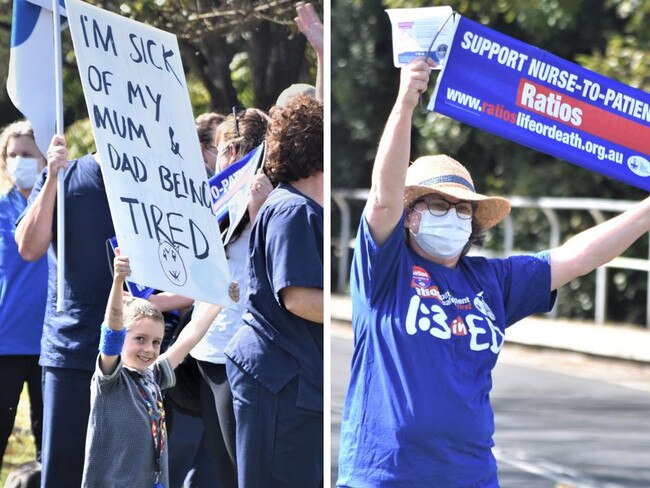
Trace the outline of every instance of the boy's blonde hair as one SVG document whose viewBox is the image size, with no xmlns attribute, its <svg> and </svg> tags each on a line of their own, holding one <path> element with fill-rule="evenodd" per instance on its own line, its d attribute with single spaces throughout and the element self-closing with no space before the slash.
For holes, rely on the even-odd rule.
<svg viewBox="0 0 650 488">
<path fill-rule="evenodd" d="M 123 318 L 124 327 L 128 330 L 137 320 L 144 318 L 148 318 L 152 320 L 160 322 L 164 326 L 164 319 L 160 310 L 150 302 L 141 298 L 131 297 L 123 298 L 124 307 Z"/>
</svg>

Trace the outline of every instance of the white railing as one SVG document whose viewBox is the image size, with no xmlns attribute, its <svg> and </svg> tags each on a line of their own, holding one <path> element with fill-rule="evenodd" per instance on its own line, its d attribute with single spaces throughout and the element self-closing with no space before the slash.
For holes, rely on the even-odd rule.
<svg viewBox="0 0 650 488">
<path fill-rule="evenodd" d="M 596 224 L 604 221 L 603 212 L 622 212 L 633 206 L 637 202 L 613 200 L 578 198 L 562 198 L 546 197 L 534 198 L 514 196 L 508 198 L 515 209 L 539 209 L 548 221 L 550 228 L 548 248 L 557 247 L 561 243 L 560 222 L 557 210 L 583 210 L 589 213 Z M 366 202 L 368 189 L 339 189 L 332 191 L 332 199 L 340 213 L 341 220 L 338 239 L 332 239 L 333 252 L 339 258 L 336 289 L 341 294 L 347 287 L 350 257 L 358 222 L 352 222 L 352 215 L 349 202 Z M 648 282 L 646 301 L 646 325 L 650 328 L 650 245 L 648 259 L 629 258 L 621 257 L 615 259 L 606 265 L 596 270 L 595 303 L 595 322 L 601 324 L 605 322 L 608 283 L 607 278 L 607 268 L 642 271 L 646 273 Z M 501 257 L 511 255 L 514 250 L 514 224 L 510 215 L 499 225 L 503 227 L 503 253 L 491 254 L 492 257 Z M 550 315 L 556 316 L 555 309 Z"/>
</svg>

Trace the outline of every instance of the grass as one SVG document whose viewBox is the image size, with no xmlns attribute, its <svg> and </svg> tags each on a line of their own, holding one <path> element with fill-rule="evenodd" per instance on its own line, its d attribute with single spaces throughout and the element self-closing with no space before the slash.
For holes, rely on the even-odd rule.
<svg viewBox="0 0 650 488">
<path fill-rule="evenodd" d="M 26 385 L 21 394 L 13 431 L 9 439 L 0 471 L 0 487 L 3 487 L 10 472 L 19 465 L 31 461 L 35 460 L 35 447 L 33 438 L 31 431 L 29 409 L 29 398 Z"/>
</svg>

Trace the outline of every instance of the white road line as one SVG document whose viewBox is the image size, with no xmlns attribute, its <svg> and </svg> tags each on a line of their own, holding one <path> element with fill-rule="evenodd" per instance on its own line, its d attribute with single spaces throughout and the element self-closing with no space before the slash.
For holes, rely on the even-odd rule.
<svg viewBox="0 0 650 488">
<path fill-rule="evenodd" d="M 506 452 L 495 448 L 493 452 L 498 462 L 509 465 L 521 470 L 555 482 L 559 486 L 566 488 L 626 488 L 622 485 L 607 483 L 602 483 L 595 480 L 589 476 L 575 469 L 545 460 L 537 460 L 529 459 L 525 454 L 521 453 Z"/>
</svg>

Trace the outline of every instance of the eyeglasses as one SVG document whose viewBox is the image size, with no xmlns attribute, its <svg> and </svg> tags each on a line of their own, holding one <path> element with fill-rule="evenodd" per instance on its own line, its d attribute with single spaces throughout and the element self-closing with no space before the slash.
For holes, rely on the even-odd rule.
<svg viewBox="0 0 650 488">
<path fill-rule="evenodd" d="M 416 201 L 414 205 L 418 203 L 425 203 L 430 213 L 434 216 L 441 217 L 447 214 L 453 206 L 459 219 L 467 220 L 473 217 L 475 210 L 474 204 L 467 202 L 459 202 L 454 204 L 443 199 L 430 199 L 428 200 L 423 199 Z"/>
</svg>

